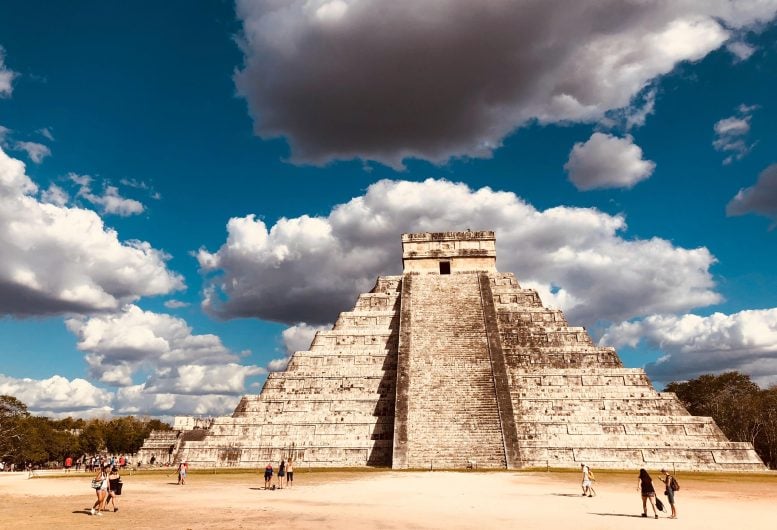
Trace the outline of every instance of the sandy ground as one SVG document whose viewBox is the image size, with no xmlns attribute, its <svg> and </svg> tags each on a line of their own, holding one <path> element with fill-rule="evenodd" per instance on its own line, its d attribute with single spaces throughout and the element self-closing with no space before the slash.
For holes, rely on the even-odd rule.
<svg viewBox="0 0 777 530">
<path fill-rule="evenodd" d="M 429 528 L 505 528 L 585 530 L 659 527 L 678 529 L 777 529 L 777 475 L 761 476 L 679 476 L 682 488 L 677 497 L 678 519 L 672 520 L 663 512 L 658 520 L 641 518 L 641 500 L 636 489 L 636 474 L 597 474 L 596 498 L 580 497 L 578 473 L 508 472 L 304 472 L 296 471 L 294 487 L 265 492 L 258 473 L 222 474 L 190 473 L 187 486 L 176 486 L 174 474 L 125 475 L 119 511 L 99 517 L 88 515 L 96 494 L 89 488 L 90 477 L 85 474 L 28 479 L 25 474 L 0 473 L 0 527 L 9 528 L 227 528 L 318 528 L 327 529 L 378 528 L 382 529 Z"/>
</svg>

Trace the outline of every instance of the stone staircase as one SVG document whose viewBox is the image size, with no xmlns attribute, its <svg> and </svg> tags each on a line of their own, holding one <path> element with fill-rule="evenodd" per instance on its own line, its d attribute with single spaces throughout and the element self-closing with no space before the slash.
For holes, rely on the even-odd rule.
<svg viewBox="0 0 777 530">
<path fill-rule="evenodd" d="M 505 451 L 486 332 L 477 273 L 459 273 L 450 275 L 423 274 L 419 275 L 405 275 L 405 283 L 410 278 L 411 289 L 403 289 L 401 326 L 408 326 L 413 338 L 407 344 L 400 344 L 399 362 L 404 363 L 407 374 L 406 399 L 406 440 L 400 447 L 400 454 L 395 450 L 394 468 L 464 467 L 469 459 L 481 467 L 505 467 Z M 409 312 L 409 321 L 404 315 Z"/>
<path fill-rule="evenodd" d="M 150 465 L 151 457 L 155 457 L 155 465 L 163 465 L 172 462 L 173 458 L 179 453 L 179 448 L 181 431 L 175 430 L 170 430 L 164 431 L 156 430 L 151 432 L 149 436 L 144 442 L 137 454 L 137 460 L 144 465 Z M 172 446 L 172 454 L 169 452 Z"/>
</svg>

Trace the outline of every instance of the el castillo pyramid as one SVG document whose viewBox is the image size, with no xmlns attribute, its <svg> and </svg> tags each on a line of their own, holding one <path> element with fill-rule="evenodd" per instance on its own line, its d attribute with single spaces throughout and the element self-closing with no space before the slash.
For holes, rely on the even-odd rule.
<svg viewBox="0 0 777 530">
<path fill-rule="evenodd" d="M 490 231 L 402 234 L 403 275 L 379 277 L 372 291 L 360 295 L 353 310 L 341 313 L 332 330 L 317 333 L 308 351 L 295 352 L 285 371 L 270 374 L 259 396 L 244 396 L 231 417 L 215 418 L 209 428 L 151 436 L 145 449 L 170 446 L 176 461 L 186 460 L 193 466 L 263 467 L 268 462 L 293 456 L 297 466 L 389 466 L 395 468 L 463 468 L 469 463 L 486 468 L 578 467 L 582 461 L 596 468 L 670 468 L 692 470 L 765 470 L 751 443 L 729 442 L 711 418 L 689 416 L 674 394 L 657 392 L 642 369 L 624 368 L 614 348 L 596 346 L 584 328 L 569 326 L 561 310 L 545 308 L 536 291 L 522 288 L 513 274 L 496 272 L 495 233 Z"/>
</svg>

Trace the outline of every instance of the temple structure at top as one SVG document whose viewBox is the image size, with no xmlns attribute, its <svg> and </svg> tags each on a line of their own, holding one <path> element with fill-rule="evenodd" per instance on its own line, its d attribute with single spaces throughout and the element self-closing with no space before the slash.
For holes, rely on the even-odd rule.
<svg viewBox="0 0 777 530">
<path fill-rule="evenodd" d="M 536 290 L 522 288 L 513 274 L 497 272 L 494 231 L 402 234 L 403 275 L 379 277 L 372 291 L 360 295 L 352 310 L 342 312 L 331 330 L 317 333 L 308 350 L 294 353 L 285 371 L 270 373 L 260 394 L 243 397 L 231 417 L 215 418 L 208 428 L 168 437 L 175 461 L 186 460 L 193 466 L 262 467 L 269 461 L 292 457 L 299 466 L 390 466 L 396 468 L 463 468 L 469 461 L 488 468 L 579 467 L 581 461 L 598 468 L 662 468 L 710 470 L 761 470 L 766 469 L 749 443 L 729 442 L 711 418 L 690 416 L 673 393 L 657 392 L 642 369 L 624 368 L 614 348 L 595 345 L 584 328 L 568 325 L 561 310 L 544 307 Z"/>
</svg>

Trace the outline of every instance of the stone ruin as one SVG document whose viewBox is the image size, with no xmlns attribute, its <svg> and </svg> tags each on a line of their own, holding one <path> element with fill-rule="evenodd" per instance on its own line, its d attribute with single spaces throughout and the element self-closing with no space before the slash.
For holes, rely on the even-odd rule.
<svg viewBox="0 0 777 530">
<path fill-rule="evenodd" d="M 332 330 L 317 333 L 308 351 L 294 352 L 284 372 L 270 373 L 260 394 L 243 397 L 231 417 L 216 418 L 208 430 L 194 439 L 177 441 L 175 462 L 185 459 L 194 466 L 262 467 L 268 462 L 293 457 L 297 466 L 324 467 L 462 468 L 471 465 L 486 468 L 578 468 L 582 461 L 596 468 L 630 468 L 747 471 L 766 469 L 750 443 L 729 442 L 711 418 L 690 416 L 673 393 L 657 392 L 642 369 L 625 368 L 613 348 L 595 345 L 583 327 L 569 326 L 561 310 L 544 307 L 536 291 L 522 288 L 513 274 L 497 272 L 494 231 L 402 234 L 404 274 L 379 277 L 371 292 L 359 295 L 353 310 L 341 313 Z"/>
</svg>

